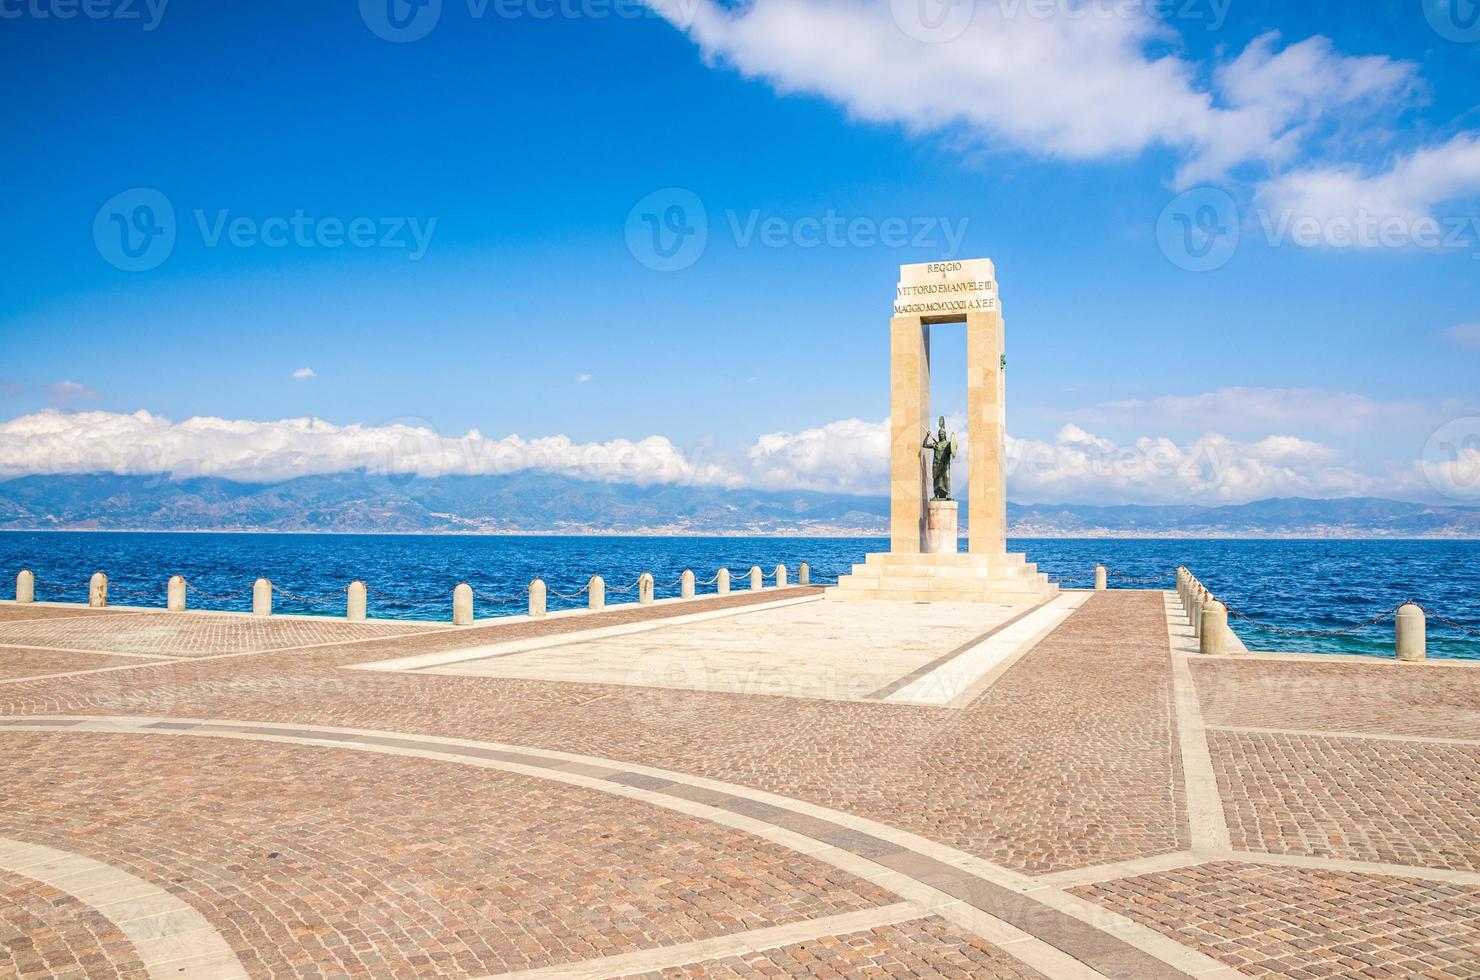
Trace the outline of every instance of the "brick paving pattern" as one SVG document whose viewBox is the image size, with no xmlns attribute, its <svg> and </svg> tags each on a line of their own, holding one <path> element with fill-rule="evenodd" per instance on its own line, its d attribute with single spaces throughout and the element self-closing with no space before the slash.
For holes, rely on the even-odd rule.
<svg viewBox="0 0 1480 980">
<path fill-rule="evenodd" d="M 149 659 L 120 658 L 104 654 L 94 654 L 65 651 L 32 650 L 0 647 L 0 680 L 19 679 L 60 673 L 126 665 L 137 665 L 151 663 Z"/>
<path fill-rule="evenodd" d="M 110 613 L 62 619 L 45 619 L 0 623 L 0 643 L 24 646 L 185 656 L 251 652 L 396 636 L 437 629 L 439 624 L 420 626 L 374 623 L 355 623 L 279 618 L 256 620 L 243 616 L 182 615 L 164 612 Z"/>
<path fill-rule="evenodd" d="M 672 812 L 586 790 L 491 770 L 315 747 L 210 741 L 168 736 L 6 734 L 0 765 L 0 835 L 82 854 L 163 886 L 202 912 L 254 974 L 300 976 L 381 969 L 397 974 L 451 969 L 473 975 L 576 961 L 865 909 L 898 901 L 893 894 L 773 844 Z"/>
<path fill-rule="evenodd" d="M 1219 862 L 1078 888 L 1075 893 L 1139 921 L 1184 944 L 1198 948 L 1251 977 L 1478 977 L 1480 968 L 1480 887 L 1403 878 L 1301 868 L 1261 866 L 1239 862 Z"/>
<path fill-rule="evenodd" d="M 109 611 L 91 610 L 84 606 L 52 606 L 28 604 L 0 603 L 0 623 L 55 619 L 66 619 L 115 614 Z"/>
<path fill-rule="evenodd" d="M 0 631 L 83 639 L 67 646 L 187 655 L 244 654 L 35 681 L 21 651 L 0 649 L 0 713 L 158 716 L 337 726 L 491 741 L 584 754 L 721 780 L 877 820 L 1030 875 L 1183 851 L 1191 846 L 1162 594 L 1122 591 L 1097 595 L 964 710 L 576 683 L 345 670 L 352 665 L 762 602 L 817 590 L 791 590 L 508 625 L 356 635 L 357 624 L 109 611 L 20 621 L 0 605 Z M 899 897 L 790 851 L 706 821 L 587 790 L 475 767 L 336 749 L 162 735 L 29 734 L 0 727 L 0 784 L 18 795 L 0 794 L 0 834 L 83 854 L 163 886 L 209 918 L 253 976 L 483 974 L 660 947 L 889 904 Z M 1480 860 L 1480 746 L 1209 730 L 1207 742 L 1234 849 L 1477 871 Z M 1221 861 L 1209 867 L 1093 885 L 1079 893 L 1222 960 L 1236 951 L 1270 975 L 1394 976 L 1392 961 L 1424 966 L 1415 975 L 1460 976 L 1479 959 L 1473 934 L 1454 930 L 1428 944 L 1403 915 L 1441 917 L 1472 896 L 1453 885 Z M 1480 670 L 1233 660 L 1191 664 L 1207 724 L 1435 736 L 1473 731 Z M 920 920 L 657 973 L 662 976 L 1035 976 L 1009 954 L 940 920 Z M 282 649 L 361 636 L 350 645 Z"/>
<path fill-rule="evenodd" d="M 24 876 L 0 871 L 0 978 L 69 978 L 145 980 L 147 973 L 127 938 L 103 915 L 61 891 Z"/>
<path fill-rule="evenodd" d="M 1043 976 L 979 938 L 961 936 L 961 930 L 943 919 L 933 917 L 846 935 L 818 939 L 769 950 L 628 976 L 625 980 L 763 980 L 770 977 L 977 978 L 984 980 L 1038 980 Z"/>
<path fill-rule="evenodd" d="M 482 643 L 553 629 L 579 628 L 579 619 L 444 633 L 193 665 L 181 663 L 115 674 L 0 686 L 0 713 L 117 713 L 298 722 L 483 739 L 588 754 L 683 771 L 778 793 L 899 826 L 1027 873 L 1043 873 L 1174 851 L 1188 846 L 1173 720 L 1161 595 L 1156 593 L 1125 593 L 1093 599 L 966 710 L 790 699 L 646 688 L 338 670 L 338 666 Z M 636 619 L 651 611 L 627 610 L 600 619 L 600 626 Z"/>
<path fill-rule="evenodd" d="M 1234 732 L 1209 732 L 1209 742 L 1234 849 L 1474 871 L 1480 869 L 1480 818 L 1476 774 L 1480 772 L 1480 746 L 1378 741 L 1344 737 L 1297 736 Z"/>
<path fill-rule="evenodd" d="M 1194 663 L 1194 676 L 1207 724 L 1343 732 L 1363 732 L 1415 736 L 1480 739 L 1480 672 L 1465 665 L 1409 666 L 1381 660 L 1369 665 L 1342 663 L 1313 666 L 1307 663 L 1227 660 L 1215 663 Z"/>
</svg>

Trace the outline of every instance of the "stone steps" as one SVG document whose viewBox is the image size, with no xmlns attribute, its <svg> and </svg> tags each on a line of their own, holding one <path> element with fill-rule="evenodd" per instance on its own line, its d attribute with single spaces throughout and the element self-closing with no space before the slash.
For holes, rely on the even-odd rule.
<svg viewBox="0 0 1480 980">
<path fill-rule="evenodd" d="M 1051 585 L 1034 592 L 1013 591 L 928 589 L 924 590 L 913 590 L 894 587 L 866 588 L 855 586 L 845 587 L 841 586 L 827 590 L 826 599 L 833 601 L 883 600 L 888 601 L 981 603 L 1009 605 L 1034 605 L 1058 594 L 1058 587 Z"/>
<path fill-rule="evenodd" d="M 985 554 L 911 554 L 879 553 L 868 555 L 864 563 L 854 565 L 851 573 L 841 577 L 837 587 L 827 592 L 829 599 L 890 599 L 908 601 L 980 602 L 1014 604 L 1036 603 L 1057 593 L 1058 589 L 1024 555 L 1004 553 Z"/>
</svg>

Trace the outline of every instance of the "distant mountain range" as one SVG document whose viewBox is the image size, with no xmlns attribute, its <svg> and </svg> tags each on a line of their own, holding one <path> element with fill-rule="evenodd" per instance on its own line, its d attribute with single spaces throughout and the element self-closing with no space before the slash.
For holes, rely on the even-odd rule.
<svg viewBox="0 0 1480 980">
<path fill-rule="evenodd" d="M 104 475 L 23 477 L 0 483 L 0 529 L 333 532 L 607 533 L 876 535 L 887 533 L 887 498 L 803 491 L 786 492 L 665 485 L 641 486 L 588 482 L 534 471 L 502 476 L 454 476 L 431 481 L 390 479 L 357 472 L 330 476 L 315 476 L 262 485 L 210 478 L 185 479 Z M 1428 505 L 1373 498 L 1322 500 L 1288 498 L 1217 507 L 1179 506 L 1008 505 L 1011 533 L 1017 536 L 1338 537 L 1480 537 L 1480 507 Z"/>
</svg>

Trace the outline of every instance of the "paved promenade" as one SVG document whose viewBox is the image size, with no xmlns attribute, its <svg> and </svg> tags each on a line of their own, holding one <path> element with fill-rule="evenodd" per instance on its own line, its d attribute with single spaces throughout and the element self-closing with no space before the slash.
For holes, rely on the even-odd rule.
<svg viewBox="0 0 1480 980">
<path fill-rule="evenodd" d="M 1148 591 L 1067 594 L 1034 611 L 825 603 L 817 589 L 798 588 L 591 614 L 462 627 L 0 604 L 0 977 L 1116 977 L 1480 977 L 1480 666 L 1288 656 L 1198 657 L 1172 594 Z"/>
</svg>

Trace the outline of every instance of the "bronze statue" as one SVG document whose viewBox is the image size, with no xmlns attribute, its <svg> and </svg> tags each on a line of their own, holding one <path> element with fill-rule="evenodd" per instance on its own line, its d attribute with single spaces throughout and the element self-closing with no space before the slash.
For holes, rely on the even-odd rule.
<svg viewBox="0 0 1480 980">
<path fill-rule="evenodd" d="M 939 433 L 934 436 L 927 434 L 922 448 L 933 450 L 933 500 L 951 500 L 951 463 L 958 450 L 955 434 L 947 434 L 945 419 L 942 415 L 939 419 Z"/>
</svg>

